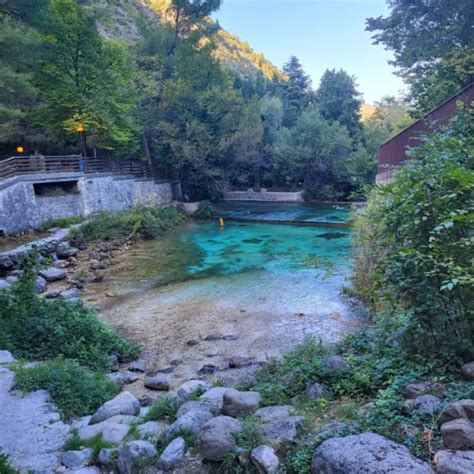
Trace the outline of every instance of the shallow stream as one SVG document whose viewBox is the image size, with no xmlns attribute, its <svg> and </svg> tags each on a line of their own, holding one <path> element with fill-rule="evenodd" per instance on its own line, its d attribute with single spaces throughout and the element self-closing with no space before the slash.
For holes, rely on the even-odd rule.
<svg viewBox="0 0 474 474">
<path fill-rule="evenodd" d="M 346 227 L 325 227 L 323 215 L 333 216 L 337 214 L 339 223 L 347 220 L 348 212 L 332 206 L 314 207 L 313 219 L 318 219 L 318 226 L 277 224 L 225 220 L 222 227 L 217 220 L 189 223 L 157 240 L 140 243 L 110 267 L 103 283 L 87 287 L 86 298 L 99 309 L 105 319 L 141 345 L 150 368 L 159 369 L 166 367 L 175 359 L 183 359 L 170 376 L 173 387 L 179 385 L 183 380 L 198 376 L 199 369 L 209 364 L 221 369 L 227 369 L 229 358 L 233 356 L 251 357 L 254 362 L 260 362 L 284 352 L 308 336 L 314 336 L 326 343 L 336 342 L 361 324 L 362 319 L 358 310 L 340 295 L 350 270 L 350 230 Z M 288 205 L 264 205 L 273 222 L 276 216 L 286 214 L 281 220 L 288 221 Z M 252 203 L 225 204 L 228 212 L 246 213 L 253 218 Z M 243 370 L 218 370 L 213 376 L 229 381 L 241 379 Z M 290 212 L 305 214 L 305 220 L 311 219 L 311 206 L 305 205 L 303 211 L 293 204 Z M 208 334 L 234 337 L 210 341 L 205 340 Z M 194 340 L 199 343 L 190 347 L 189 340 Z"/>
</svg>

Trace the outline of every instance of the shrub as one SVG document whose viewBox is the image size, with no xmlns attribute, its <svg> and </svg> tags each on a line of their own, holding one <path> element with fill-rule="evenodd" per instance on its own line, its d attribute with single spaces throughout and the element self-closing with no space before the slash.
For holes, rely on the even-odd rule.
<svg viewBox="0 0 474 474">
<path fill-rule="evenodd" d="M 11 467 L 9 460 L 9 456 L 0 450 L 0 473 L 3 474 L 18 474 L 19 471 Z"/>
<path fill-rule="evenodd" d="M 213 212 L 212 206 L 210 202 L 206 200 L 204 201 L 199 202 L 197 210 L 193 213 L 193 217 L 199 219 L 206 219 L 211 217 Z"/>
<path fill-rule="evenodd" d="M 81 416 L 92 413 L 105 402 L 117 394 L 118 390 L 116 385 L 101 373 L 93 372 L 81 366 L 75 361 L 63 359 L 57 359 L 42 363 L 33 368 L 26 368 L 20 365 L 15 367 L 16 376 L 15 381 L 15 387 L 26 392 L 42 389 L 47 390 L 55 403 L 66 418 Z"/>
<path fill-rule="evenodd" d="M 73 240 L 89 242 L 98 240 L 117 241 L 135 239 L 140 237 L 146 239 L 153 239 L 157 237 L 185 220 L 185 216 L 177 207 L 145 207 L 141 206 L 128 211 L 116 213 L 104 212 L 92 217 L 86 224 L 75 230 L 72 235 Z"/>
<path fill-rule="evenodd" d="M 161 419 L 166 420 L 172 422 L 176 420 L 176 414 L 179 407 L 179 403 L 174 397 L 166 396 L 154 402 L 149 411 L 144 418 L 144 421 L 155 421 Z"/>
<path fill-rule="evenodd" d="M 75 224 L 78 224 L 84 221 L 84 216 L 70 216 L 70 217 L 50 219 L 46 220 L 41 226 L 41 230 L 46 230 L 57 227 L 62 228 L 66 228 L 71 226 Z"/>
<path fill-rule="evenodd" d="M 472 236 L 474 176 L 473 172 L 474 126 L 474 113 L 473 108 L 459 112 L 447 130 L 426 138 L 424 144 L 412 151 L 412 159 L 399 171 L 391 184 L 377 188 L 370 194 L 368 206 L 356 218 L 358 252 L 356 252 L 356 281 L 370 299 L 382 301 L 386 308 L 404 311 L 409 317 L 404 340 L 413 351 L 439 355 L 447 360 L 459 357 L 470 360 L 474 355 L 474 315 L 469 307 L 474 297 L 473 246 Z"/>
<path fill-rule="evenodd" d="M 16 356 L 36 360 L 45 360 L 62 356 L 68 359 L 74 359 L 83 365 L 93 369 L 107 369 L 107 356 L 115 354 L 122 360 L 130 360 L 138 355 L 138 348 L 115 333 L 113 329 L 100 321 L 95 311 L 81 302 L 71 302 L 55 300 L 46 300 L 37 296 L 32 283 L 33 274 L 26 269 L 23 275 L 10 292 L 0 292 L 0 337 L 3 347 L 12 351 Z"/>
</svg>

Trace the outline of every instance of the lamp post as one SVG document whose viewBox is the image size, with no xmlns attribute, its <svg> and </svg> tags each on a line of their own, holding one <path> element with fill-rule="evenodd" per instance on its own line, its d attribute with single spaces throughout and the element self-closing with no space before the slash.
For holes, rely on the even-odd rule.
<svg viewBox="0 0 474 474">
<path fill-rule="evenodd" d="M 87 151 L 85 135 L 85 128 L 82 124 L 78 124 L 75 129 L 75 131 L 79 134 L 80 138 L 81 150 L 81 154 L 84 159 L 87 155 Z"/>
</svg>

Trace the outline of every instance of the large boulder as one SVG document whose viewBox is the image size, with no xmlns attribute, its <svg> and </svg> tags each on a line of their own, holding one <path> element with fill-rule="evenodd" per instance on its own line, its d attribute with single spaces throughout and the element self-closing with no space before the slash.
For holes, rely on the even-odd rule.
<svg viewBox="0 0 474 474">
<path fill-rule="evenodd" d="M 180 417 L 171 425 L 167 428 L 166 432 L 166 436 L 172 437 L 181 433 L 185 431 L 192 433 L 197 434 L 200 429 L 203 425 L 215 416 L 208 410 L 202 409 L 197 409 L 186 413 Z"/>
<path fill-rule="evenodd" d="M 467 363 L 462 366 L 462 375 L 465 380 L 470 381 L 474 381 L 474 361 Z"/>
<path fill-rule="evenodd" d="M 52 282 L 65 279 L 66 277 L 66 273 L 64 269 L 63 269 L 52 267 L 39 271 L 39 275 L 44 278 L 47 282 Z"/>
<path fill-rule="evenodd" d="M 197 448 L 200 454 L 206 459 L 212 461 L 219 461 L 227 454 L 233 452 L 236 446 L 235 435 L 241 432 L 243 428 L 240 422 L 233 418 L 226 416 L 219 416 L 212 419 L 203 425 L 200 430 L 197 437 Z"/>
<path fill-rule="evenodd" d="M 222 410 L 224 393 L 230 389 L 227 387 L 213 387 L 205 392 L 200 398 L 204 403 L 209 404 L 216 413 L 220 412 Z"/>
<path fill-rule="evenodd" d="M 443 424 L 450 421 L 460 418 L 465 418 L 473 422 L 474 422 L 474 400 L 470 399 L 464 399 L 455 401 L 448 404 L 443 410 L 439 418 L 439 424 Z"/>
<path fill-rule="evenodd" d="M 448 449 L 474 449 L 474 423 L 465 418 L 461 418 L 444 423 L 441 427 L 441 434 L 444 447 Z"/>
<path fill-rule="evenodd" d="M 153 457 L 157 455 L 157 451 L 153 444 L 146 441 L 131 441 L 122 447 L 119 452 L 118 459 L 118 469 L 121 474 L 134 474 L 140 470 L 147 461 L 149 462 Z"/>
<path fill-rule="evenodd" d="M 165 471 L 169 471 L 175 469 L 183 462 L 186 451 L 186 443 L 182 437 L 178 437 L 171 442 L 165 449 L 160 457 L 158 461 L 158 467 Z"/>
<path fill-rule="evenodd" d="M 78 430 L 78 435 L 81 440 L 88 440 L 100 435 L 104 441 L 111 443 L 120 443 L 128 434 L 130 430 L 130 423 L 134 422 L 138 418 L 121 415 L 116 415 L 106 420 L 92 425 L 88 424 L 82 424 L 76 427 Z"/>
<path fill-rule="evenodd" d="M 252 450 L 250 454 L 250 458 L 260 474 L 270 474 L 276 472 L 279 466 L 279 460 L 274 451 L 271 447 L 264 445 L 260 445 Z"/>
<path fill-rule="evenodd" d="M 224 392 L 222 414 L 233 417 L 244 417 L 253 413 L 259 408 L 261 400 L 261 396 L 258 392 L 250 391 L 242 392 L 234 389 L 230 389 Z"/>
<path fill-rule="evenodd" d="M 298 435 L 298 430 L 302 422 L 302 418 L 298 416 L 289 416 L 277 420 L 262 424 L 258 428 L 258 430 L 267 443 L 273 447 L 278 447 L 283 443 L 294 441 Z"/>
<path fill-rule="evenodd" d="M 271 406 L 258 409 L 254 414 L 254 416 L 264 422 L 270 422 L 279 420 L 291 416 L 292 407 L 288 405 L 284 405 L 282 406 Z"/>
<path fill-rule="evenodd" d="M 203 402 L 195 401 L 188 401 L 181 405 L 177 411 L 176 416 L 177 420 L 178 419 L 190 412 L 195 411 L 202 411 L 209 412 L 211 408 L 212 407 L 208 404 Z"/>
<path fill-rule="evenodd" d="M 92 461 L 93 453 L 93 449 L 89 448 L 75 451 L 65 451 L 61 456 L 61 463 L 68 468 L 76 468 L 84 466 L 88 464 Z"/>
<path fill-rule="evenodd" d="M 315 451 L 312 459 L 311 470 L 312 474 L 386 474 L 390 473 L 417 474 L 428 474 L 433 472 L 429 465 L 414 457 L 406 447 L 373 433 L 365 433 L 339 438 L 332 438 L 322 443 Z"/>
<path fill-rule="evenodd" d="M 444 450 L 436 452 L 434 459 L 436 472 L 438 474 L 469 474 L 474 473 L 474 451 L 451 451 Z"/>
<path fill-rule="evenodd" d="M 93 415 L 90 421 L 90 424 L 95 424 L 105 420 L 115 415 L 130 415 L 135 416 L 139 414 L 140 408 L 140 402 L 130 393 L 125 391 L 116 396 L 115 398 L 103 404 Z"/>
</svg>

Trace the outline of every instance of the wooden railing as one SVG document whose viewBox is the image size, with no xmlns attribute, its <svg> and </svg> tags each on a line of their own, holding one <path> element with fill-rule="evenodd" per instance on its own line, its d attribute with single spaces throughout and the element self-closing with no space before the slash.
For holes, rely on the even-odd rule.
<svg viewBox="0 0 474 474">
<path fill-rule="evenodd" d="M 136 178 L 152 179 L 156 181 L 177 180 L 177 175 L 164 167 L 161 167 L 144 162 L 135 160 L 126 160 L 109 157 L 90 157 L 84 158 L 78 155 L 56 156 L 30 155 L 32 156 L 16 156 L 0 161 L 0 181 L 17 176 L 40 174 L 65 173 L 71 172 L 76 173 L 82 172 L 87 174 L 104 173 L 109 173 L 115 175 L 128 176 L 132 176 Z"/>
</svg>

